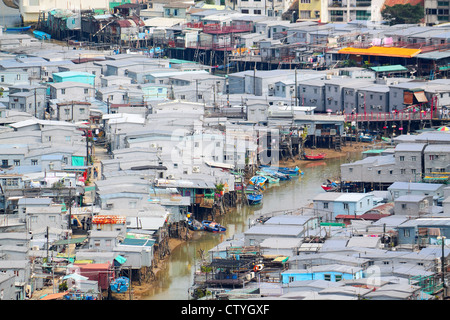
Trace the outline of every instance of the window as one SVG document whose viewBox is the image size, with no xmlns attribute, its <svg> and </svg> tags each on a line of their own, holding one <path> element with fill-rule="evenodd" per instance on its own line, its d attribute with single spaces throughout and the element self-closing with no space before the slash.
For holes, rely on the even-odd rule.
<svg viewBox="0 0 450 320">
<path fill-rule="evenodd" d="M 353 168 L 349 168 L 349 171 L 350 173 L 353 172 Z"/>
<path fill-rule="evenodd" d="M 403 232 L 404 237 L 410 237 L 410 230 L 408 229 L 404 229 Z"/>
<path fill-rule="evenodd" d="M 345 210 L 348 210 L 349 208 L 349 204 L 348 203 L 344 203 L 343 206 Z"/>
<path fill-rule="evenodd" d="M 84 90 L 84 94 L 88 94 L 88 90 L 89 91 L 86 87 Z"/>
<path fill-rule="evenodd" d="M 31 161 L 31 165 L 36 166 L 34 165 L 38 165 L 38 160 L 36 159 L 32 159 Z"/>
<path fill-rule="evenodd" d="M 417 157 L 416 159 L 416 156 L 412 156 L 411 159 L 411 161 L 416 161 Z"/>
<path fill-rule="evenodd" d="M 400 169 L 400 173 L 402 174 L 406 174 L 406 169 Z"/>
<path fill-rule="evenodd" d="M 255 9 L 254 12 L 254 14 L 259 14 L 260 15 L 261 14 L 261 10 L 259 9 Z"/>
<path fill-rule="evenodd" d="M 324 274 L 324 280 L 327 281 L 331 281 L 331 274 Z"/>
<path fill-rule="evenodd" d="M 294 282 L 295 280 L 296 279 L 292 276 L 289 276 L 289 282 Z"/>
<path fill-rule="evenodd" d="M 343 280 L 342 279 L 342 275 L 335 275 L 335 278 L 336 282 Z"/>
<path fill-rule="evenodd" d="M 411 173 L 414 174 L 416 174 L 416 169 L 411 169 Z"/>
<path fill-rule="evenodd" d="M 401 206 L 403 210 L 407 209 L 407 205 L 406 204 L 402 204 Z"/>
<path fill-rule="evenodd" d="M 14 161 L 14 165 L 16 166 L 20 166 L 20 160 L 12 160 Z"/>
<path fill-rule="evenodd" d="M 65 94 L 65 89 L 61 89 L 61 94 Z"/>
<path fill-rule="evenodd" d="M 80 114 L 84 114 L 85 112 L 85 108 L 81 108 L 79 109 L 80 113 Z"/>
<path fill-rule="evenodd" d="M 324 209 L 328 209 L 329 207 L 329 203 L 325 202 L 324 204 L 323 202 L 323 207 Z"/>
<path fill-rule="evenodd" d="M 405 157 L 404 156 L 400 156 L 399 159 L 400 161 L 404 161 Z"/>
<path fill-rule="evenodd" d="M 2 166 L 4 167 L 8 167 L 8 160 L 2 160 Z"/>
</svg>

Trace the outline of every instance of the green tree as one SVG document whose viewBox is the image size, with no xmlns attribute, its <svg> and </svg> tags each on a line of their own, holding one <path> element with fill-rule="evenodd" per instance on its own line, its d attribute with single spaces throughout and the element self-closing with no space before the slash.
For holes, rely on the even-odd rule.
<svg viewBox="0 0 450 320">
<path fill-rule="evenodd" d="M 397 4 L 393 6 L 386 6 L 381 12 L 383 19 L 387 21 L 389 25 L 402 24 L 412 24 L 419 23 L 424 17 L 424 8 L 421 4 L 415 5 L 407 4 L 401 5 L 403 4 Z"/>
</svg>

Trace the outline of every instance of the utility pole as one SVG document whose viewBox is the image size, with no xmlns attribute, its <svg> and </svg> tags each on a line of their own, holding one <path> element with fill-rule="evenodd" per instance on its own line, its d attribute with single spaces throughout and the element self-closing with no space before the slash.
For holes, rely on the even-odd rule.
<svg viewBox="0 0 450 320">
<path fill-rule="evenodd" d="M 35 112 L 35 116 L 37 119 L 37 103 L 36 92 L 36 88 L 34 88 L 34 98 Z M 45 112 L 44 114 L 44 120 L 45 118 Z"/>
<path fill-rule="evenodd" d="M 445 241 L 446 237 L 442 236 L 441 239 L 441 278 L 443 291 L 442 292 L 442 299 L 444 300 L 446 296 L 446 292 L 445 275 L 445 260 L 444 251 Z"/>
</svg>

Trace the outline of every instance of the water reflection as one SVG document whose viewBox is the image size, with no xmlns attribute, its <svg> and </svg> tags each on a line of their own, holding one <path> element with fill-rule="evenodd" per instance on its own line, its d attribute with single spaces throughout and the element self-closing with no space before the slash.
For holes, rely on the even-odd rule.
<svg viewBox="0 0 450 320">
<path fill-rule="evenodd" d="M 304 171 L 304 175 L 286 182 L 282 182 L 277 186 L 272 186 L 265 192 L 262 204 L 257 206 L 241 206 L 216 220 L 227 228 L 226 234 L 215 234 L 203 232 L 196 233 L 192 240 L 177 247 L 172 253 L 169 259 L 168 267 L 158 273 L 158 286 L 144 299 L 153 300 L 188 300 L 188 289 L 193 283 L 193 274 L 195 270 L 195 262 L 199 257 L 199 251 L 203 250 L 206 252 L 221 242 L 248 229 L 249 223 L 261 215 L 276 212 L 294 210 L 308 205 L 316 194 L 323 192 L 321 185 L 326 179 L 339 176 L 340 164 L 361 158 L 358 153 L 335 159 L 308 164 L 300 168 Z"/>
</svg>

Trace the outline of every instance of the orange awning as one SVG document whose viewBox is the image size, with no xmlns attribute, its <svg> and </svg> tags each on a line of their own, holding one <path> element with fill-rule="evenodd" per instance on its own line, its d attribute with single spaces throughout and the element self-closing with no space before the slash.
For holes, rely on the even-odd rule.
<svg viewBox="0 0 450 320">
<path fill-rule="evenodd" d="M 424 91 L 419 91 L 421 92 L 414 92 L 414 95 L 419 103 L 428 102 L 428 101 L 425 95 Z"/>
<path fill-rule="evenodd" d="M 419 49 L 398 48 L 394 47 L 380 47 L 374 46 L 366 49 L 362 48 L 356 48 L 350 47 L 344 48 L 338 51 L 338 53 L 345 54 L 360 55 L 377 56 L 396 57 L 407 58 L 411 58 L 415 56 L 422 51 Z"/>
</svg>

